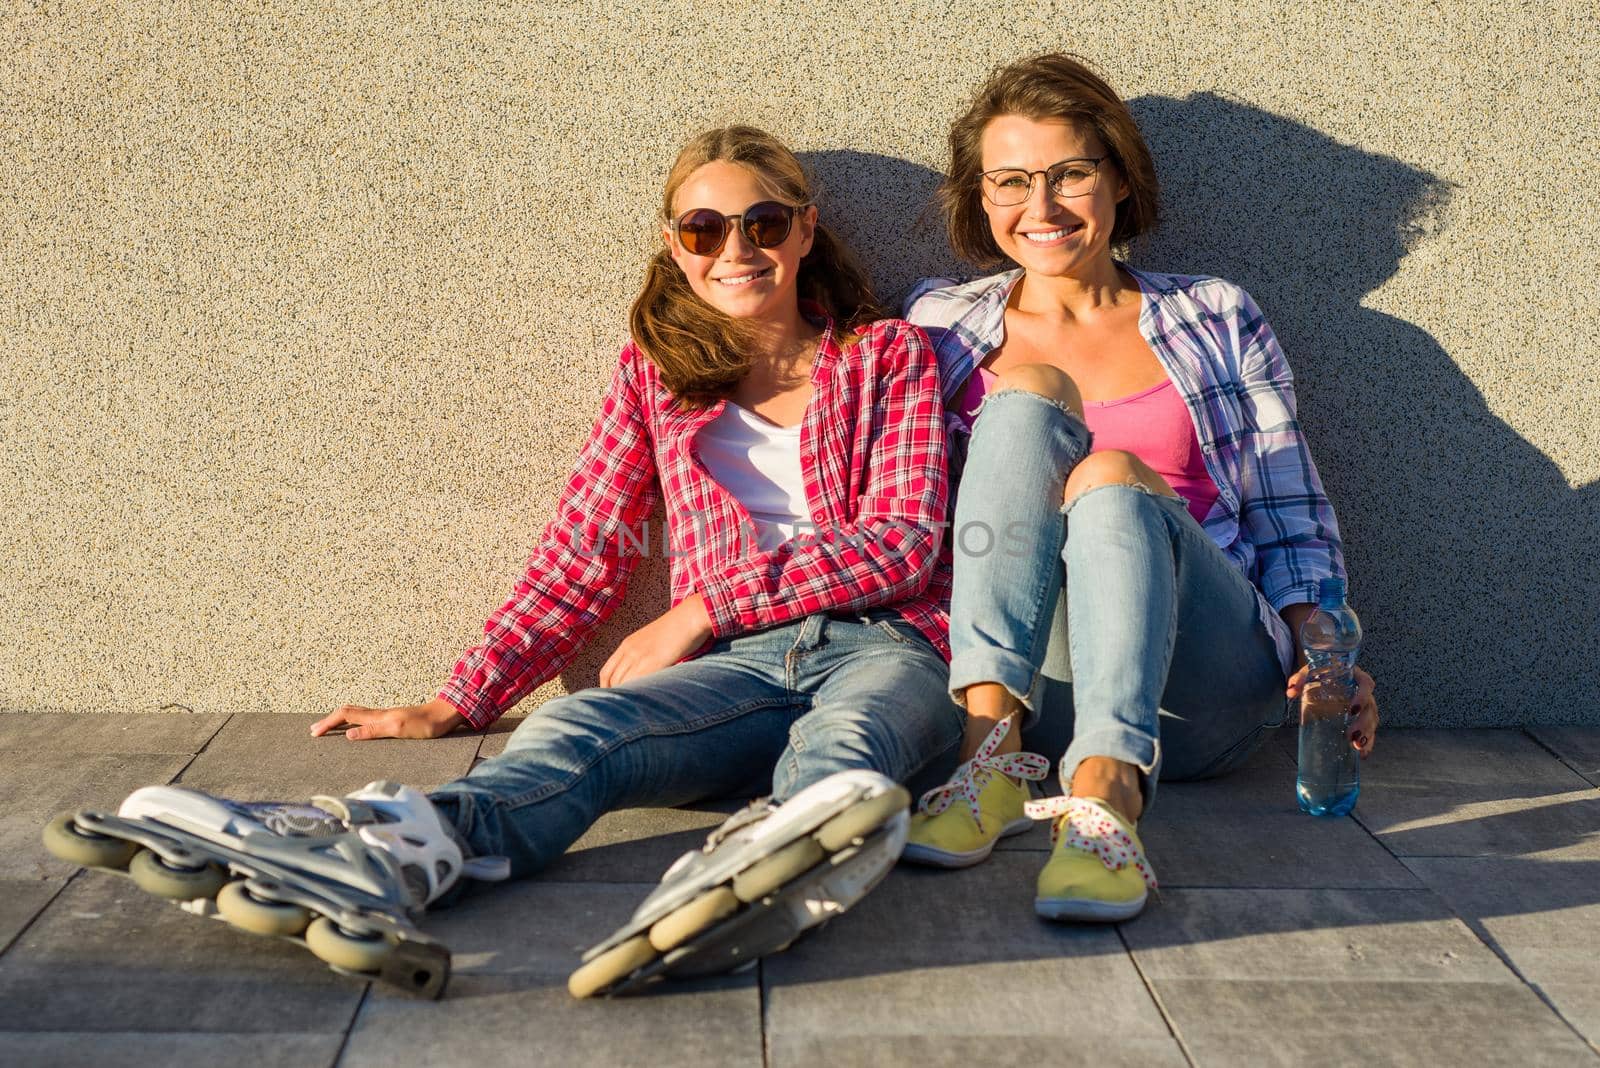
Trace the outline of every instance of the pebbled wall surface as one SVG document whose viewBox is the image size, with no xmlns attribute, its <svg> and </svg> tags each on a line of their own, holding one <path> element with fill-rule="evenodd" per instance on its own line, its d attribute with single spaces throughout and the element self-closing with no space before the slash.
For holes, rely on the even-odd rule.
<svg viewBox="0 0 1600 1068">
<path fill-rule="evenodd" d="M 1164 180 L 1166 226 L 1132 255 L 1150 269 L 1222 274 L 1249 288 L 1274 322 L 1300 381 L 1301 413 L 1339 516 L 1387 722 L 1420 726 L 1600 723 L 1600 321 L 1595 294 L 1600 24 L 1577 2 L 1136 3 L 746 2 L 85 4 L 38 2 L 0 6 L 0 709 L 112 712 L 326 711 L 341 703 L 390 704 L 428 697 L 512 586 L 596 413 L 653 233 L 660 182 L 676 148 L 691 131 L 734 120 L 765 125 L 797 147 L 822 184 L 824 216 L 853 242 L 890 299 L 923 274 L 961 272 L 924 209 L 942 161 L 946 125 L 990 67 L 1040 49 L 1090 57 L 1134 104 Z M 666 608 L 665 561 L 650 560 L 589 652 L 525 704 L 591 683 L 615 642 Z"/>
</svg>

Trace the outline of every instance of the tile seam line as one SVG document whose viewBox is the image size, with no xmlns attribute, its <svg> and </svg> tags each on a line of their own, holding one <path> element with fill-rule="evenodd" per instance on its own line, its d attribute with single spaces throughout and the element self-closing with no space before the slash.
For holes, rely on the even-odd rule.
<svg viewBox="0 0 1600 1068">
<path fill-rule="evenodd" d="M 168 785 L 177 784 L 199 756 L 205 753 L 209 747 L 238 713 L 226 713 L 224 719 L 194 753 L 190 754 L 188 759 L 184 764 L 168 781 Z"/>
<path fill-rule="evenodd" d="M 84 874 L 86 869 L 79 868 L 66 878 L 50 897 L 7 942 L 0 946 L 0 958 L 17 944 L 74 881 Z"/>
<path fill-rule="evenodd" d="M 344 1027 L 339 1046 L 333 1058 L 328 1063 L 330 1068 L 336 1068 L 343 1059 L 353 1034 L 356 1023 L 372 992 L 373 983 L 369 981 Z"/>
<path fill-rule="evenodd" d="M 771 1068 L 771 1038 L 768 1024 L 769 1002 L 767 988 L 767 978 L 765 974 L 765 958 L 757 958 L 756 981 L 758 997 L 758 1019 L 761 1043 L 762 1068 Z"/>
<path fill-rule="evenodd" d="M 1431 893 L 1438 899 L 1439 903 L 1510 970 L 1523 986 L 1531 990 L 1536 997 L 1593 1052 L 1600 1054 L 1589 1041 L 1553 1003 L 1540 988 L 1529 982 L 1493 939 L 1454 909 L 1444 897 L 1436 891 L 1414 870 L 1406 862 L 1406 858 L 1397 853 L 1362 821 L 1359 810 L 1353 810 L 1349 817 L 1356 823 Z M 1522 734 L 1527 735 L 1527 728 L 1519 728 Z M 1428 859 L 1419 857 L 1412 859 Z"/>
<path fill-rule="evenodd" d="M 1197 1062 L 1187 1042 L 1183 1037 L 1151 981 L 1138 961 L 1136 954 L 1128 942 L 1123 930 L 1124 924 L 1117 923 L 1115 929 L 1126 955 L 1156 1008 L 1173 1039 L 1178 1045 L 1181 1054 L 1192 1068 L 1196 1068 Z"/>
<path fill-rule="evenodd" d="M 1454 917 L 1482 944 L 1501 961 L 1524 986 L 1528 988 L 1571 1030 L 1576 1032 L 1576 1028 L 1550 1001 L 1541 990 L 1529 982 L 1488 934 L 1464 917 L 1416 871 L 1405 862 L 1407 858 L 1397 853 L 1361 819 L 1359 810 L 1351 811 L 1350 818 L 1399 863 L 1432 894 L 1449 914 Z M 1579 1033 L 1579 1037 L 1587 1044 L 1588 1040 Z M 1520 733 L 1527 733 L 1524 727 Z M 1419 857 L 1414 859 L 1428 859 Z"/>
<path fill-rule="evenodd" d="M 1419 881 L 1419 885 L 1407 887 L 1331 885 L 1264 885 L 1242 884 L 1162 884 L 1162 891 L 1222 890 L 1227 891 L 1282 891 L 1295 892 L 1318 891 L 1357 892 L 1414 893 L 1432 892 L 1428 886 Z M 1492 858 L 1468 858 L 1473 859 L 1496 859 Z"/>
<path fill-rule="evenodd" d="M 1594 1043 L 1568 1018 L 1539 985 L 1530 981 L 1493 936 L 1477 922 L 1469 920 L 1454 909 L 1445 897 L 1430 887 L 1430 891 L 1449 912 L 1482 944 L 1501 961 L 1508 971 L 1561 1021 L 1596 1057 L 1600 1057 L 1600 1050 L 1596 1049 Z M 1496 859 L 1492 858 L 1467 858 L 1472 859 Z M 1397 858 L 1404 864 L 1404 858 Z"/>
<path fill-rule="evenodd" d="M 1573 764 L 1561 753 L 1546 743 L 1530 730 L 1526 725 L 1518 729 L 1535 744 L 1555 758 L 1592 788 L 1600 789 L 1600 783 L 1596 783 L 1589 779 L 1585 773 Z"/>
<path fill-rule="evenodd" d="M 38 923 L 38 919 L 45 914 L 67 888 L 78 881 L 89 868 L 80 868 L 67 877 L 45 903 L 29 919 L 4 945 L 0 945 L 0 957 L 11 951 L 11 946 L 15 945 Z M 206 749 L 226 725 L 234 721 L 234 714 L 231 710 L 226 716 L 206 738 L 205 742 L 200 743 L 200 748 L 189 755 L 181 768 L 166 781 L 169 785 L 180 780 L 185 771 L 189 771 L 189 767 L 201 753 L 205 753 Z"/>
</svg>

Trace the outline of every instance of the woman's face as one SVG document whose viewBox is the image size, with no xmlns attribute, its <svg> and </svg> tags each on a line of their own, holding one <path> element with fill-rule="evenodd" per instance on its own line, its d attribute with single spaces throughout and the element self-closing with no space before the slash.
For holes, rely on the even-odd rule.
<svg viewBox="0 0 1600 1068">
<path fill-rule="evenodd" d="M 1092 194 L 1065 198 L 1050 191 L 1042 174 L 1033 176 L 1026 200 L 1016 205 L 998 206 L 985 194 L 994 190 L 987 182 L 979 195 L 995 241 L 1002 252 L 1031 273 L 1053 277 L 1072 276 L 1109 264 L 1111 235 L 1118 203 L 1127 196 L 1127 185 L 1109 157 L 1099 164 Z M 1000 115 L 986 124 L 981 141 L 983 172 L 1009 168 L 1033 172 L 1044 171 L 1063 160 L 1096 158 L 1107 155 L 1106 147 L 1093 132 L 1062 120 L 1036 120 L 1015 115 Z"/>
<path fill-rule="evenodd" d="M 797 281 L 800 262 L 812 247 L 817 212 L 814 206 L 798 211 L 786 239 L 774 248 L 759 248 L 753 244 L 736 223 L 730 223 L 726 242 L 714 255 L 701 256 L 683 248 L 670 226 L 662 230 L 675 263 L 683 270 L 693 291 L 703 300 L 731 317 L 743 319 L 782 319 L 792 315 L 797 301 Z M 689 210 L 706 208 L 728 217 L 740 215 L 752 205 L 765 201 L 787 202 L 764 187 L 750 169 L 725 161 L 714 161 L 697 168 L 676 191 L 672 208 L 674 220 Z"/>
</svg>

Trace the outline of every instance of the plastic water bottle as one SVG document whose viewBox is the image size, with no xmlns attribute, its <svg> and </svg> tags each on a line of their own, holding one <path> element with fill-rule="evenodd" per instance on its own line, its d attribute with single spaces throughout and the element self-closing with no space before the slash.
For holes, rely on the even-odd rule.
<svg viewBox="0 0 1600 1068">
<path fill-rule="evenodd" d="M 1301 698 L 1297 791 L 1300 810 L 1316 816 L 1338 817 L 1351 812 L 1359 791 L 1359 757 L 1349 738 L 1350 718 L 1349 709 L 1356 692 L 1354 667 L 1362 636 L 1359 618 L 1345 602 L 1346 580 L 1328 577 L 1320 581 L 1318 606 L 1303 622 L 1299 637 L 1311 671 Z"/>
</svg>

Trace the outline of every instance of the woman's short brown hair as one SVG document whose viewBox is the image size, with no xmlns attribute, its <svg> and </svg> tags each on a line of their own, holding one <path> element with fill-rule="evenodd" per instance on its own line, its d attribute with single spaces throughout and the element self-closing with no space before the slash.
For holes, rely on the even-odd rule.
<svg viewBox="0 0 1600 1068">
<path fill-rule="evenodd" d="M 954 121 L 949 134 L 950 162 L 937 194 L 946 223 L 950 245 L 957 256 L 985 268 L 1006 259 L 994 239 L 981 203 L 982 135 L 989 122 L 1002 115 L 1017 115 L 1037 121 L 1062 120 L 1097 134 L 1129 189 L 1128 196 L 1118 203 L 1111 241 L 1119 245 L 1154 228 L 1158 219 L 1159 191 L 1152 156 L 1126 104 L 1109 85 L 1083 62 L 1065 54 L 1043 54 L 1012 63 L 993 72 L 976 94 L 966 112 Z"/>
</svg>

